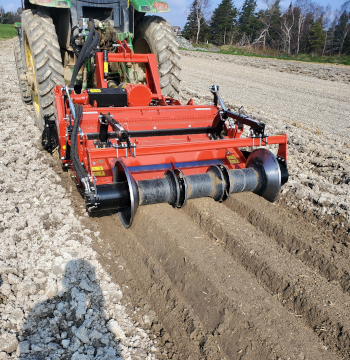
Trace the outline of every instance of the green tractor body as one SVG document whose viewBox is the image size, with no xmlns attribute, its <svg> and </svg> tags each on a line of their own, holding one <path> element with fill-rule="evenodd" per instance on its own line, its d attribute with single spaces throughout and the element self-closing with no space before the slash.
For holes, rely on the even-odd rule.
<svg viewBox="0 0 350 360">
<path fill-rule="evenodd" d="M 169 11 L 169 7 L 167 3 L 163 1 L 141 0 L 132 0 L 128 2 L 128 8 L 131 4 L 136 11 L 145 13 L 147 12 L 156 13 L 165 12 Z M 49 7 L 66 8 L 71 8 L 72 5 L 70 0 L 53 0 L 45 1 L 41 0 L 37 1 L 33 0 L 29 0 L 30 4 Z M 112 2 L 106 2 L 107 4 Z"/>
<path fill-rule="evenodd" d="M 36 122 L 40 129 L 45 126 L 45 118 L 51 118 L 55 116 L 53 89 L 56 85 L 70 83 L 78 55 L 77 48 L 82 47 L 91 27 L 91 19 L 99 36 L 98 51 L 117 52 L 118 41 L 126 40 L 130 48 L 136 53 L 153 53 L 157 55 L 161 87 L 163 95 L 175 97 L 179 97 L 180 83 L 180 72 L 178 48 L 176 38 L 170 25 L 165 19 L 154 15 L 146 16 L 145 13 L 158 13 L 170 11 L 167 2 L 156 0 L 25 0 L 21 24 L 15 24 L 20 38 L 15 43 L 15 53 L 22 97 L 24 103 L 34 103 Z M 94 74 L 93 57 L 84 64 L 79 73 L 76 84 L 83 89 L 94 86 Z M 117 85 L 121 82 L 137 83 L 140 79 L 132 76 L 138 71 L 121 67 L 114 72 L 119 75 L 111 80 Z"/>
</svg>

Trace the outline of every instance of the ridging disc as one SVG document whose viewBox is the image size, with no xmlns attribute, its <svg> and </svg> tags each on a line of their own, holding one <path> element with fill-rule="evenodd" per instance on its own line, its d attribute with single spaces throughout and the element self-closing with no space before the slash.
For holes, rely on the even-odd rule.
<svg viewBox="0 0 350 360">
<path fill-rule="evenodd" d="M 279 192 L 281 185 L 281 172 L 279 164 L 276 158 L 272 152 L 264 148 L 260 148 L 253 151 L 249 156 L 246 163 L 246 168 L 254 168 L 259 174 L 259 180 L 261 183 L 261 185 L 256 193 L 271 202 L 274 202 Z"/>
<path fill-rule="evenodd" d="M 118 212 L 119 216 L 122 223 L 125 228 L 129 228 L 131 225 L 134 219 L 139 203 L 138 187 L 135 180 L 125 165 L 121 161 L 117 161 L 115 165 L 114 172 L 114 182 L 127 182 L 128 184 L 130 200 L 130 206 Z"/>
</svg>

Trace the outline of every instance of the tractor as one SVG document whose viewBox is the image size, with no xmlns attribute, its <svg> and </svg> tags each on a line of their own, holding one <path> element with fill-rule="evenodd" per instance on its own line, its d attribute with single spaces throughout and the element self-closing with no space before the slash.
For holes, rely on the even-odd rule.
<svg viewBox="0 0 350 360">
<path fill-rule="evenodd" d="M 166 2 L 149 0 L 119 0 L 109 4 L 107 0 L 47 0 L 26 0 L 25 9 L 22 14 L 22 23 L 17 25 L 19 36 L 15 41 L 15 53 L 22 98 L 25 103 L 33 103 L 36 123 L 42 131 L 42 147 L 52 153 L 56 148 L 63 167 L 70 171 L 85 199 L 86 210 L 90 213 L 101 211 L 117 211 L 124 227 L 128 228 L 132 225 L 139 206 L 167 203 L 176 208 L 182 208 L 188 200 L 204 197 L 208 197 L 220 202 L 227 200 L 232 194 L 248 191 L 256 193 L 271 202 L 275 201 L 282 185 L 288 181 L 287 156 L 287 135 L 268 136 L 265 131 L 265 124 L 250 117 L 235 113 L 226 107 L 219 94 L 219 86 L 213 84 L 209 89 L 213 96 L 212 104 L 198 105 L 191 99 L 183 105 L 178 98 L 180 86 L 178 45 L 171 27 L 164 19 L 156 16 L 145 16 L 145 12 L 169 10 Z M 250 129 L 246 137 L 245 126 Z M 272 144 L 274 153 L 268 149 Z"/>
<path fill-rule="evenodd" d="M 170 11 L 167 2 L 156 0 L 24 0 L 24 5 L 20 10 L 22 22 L 15 25 L 19 36 L 14 39 L 14 51 L 22 99 L 25 104 L 33 104 L 34 110 L 35 122 L 39 129 L 43 130 L 47 121 L 56 117 L 56 111 L 54 89 L 57 85 L 65 85 L 71 82 L 75 66 L 81 50 L 88 36 L 93 22 L 94 32 L 98 34 L 98 38 L 95 43 L 95 51 L 106 51 L 110 53 L 117 53 L 120 41 L 126 41 L 133 53 L 147 54 L 152 53 L 156 55 L 159 73 L 161 90 L 163 95 L 177 98 L 180 90 L 180 71 L 178 45 L 173 29 L 165 19 L 156 15 L 146 16 L 146 13 L 158 13 Z M 106 70 L 110 76 L 106 80 L 111 88 L 116 87 L 124 83 L 140 84 L 145 82 L 145 72 L 141 65 L 130 63 L 111 64 L 112 68 Z M 91 54 L 75 75 L 74 90 L 80 92 L 91 87 L 96 87 L 95 67 L 94 58 Z"/>
</svg>

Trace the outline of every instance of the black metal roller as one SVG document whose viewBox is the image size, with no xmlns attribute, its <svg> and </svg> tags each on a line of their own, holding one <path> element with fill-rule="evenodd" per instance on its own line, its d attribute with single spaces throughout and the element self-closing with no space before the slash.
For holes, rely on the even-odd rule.
<svg viewBox="0 0 350 360">
<path fill-rule="evenodd" d="M 118 214 L 120 219 L 122 223 L 125 228 L 129 228 L 132 224 L 137 210 L 139 205 L 139 199 L 138 186 L 136 182 L 130 173 L 127 167 L 121 161 L 117 161 L 115 165 L 114 171 L 114 175 L 113 177 L 114 183 L 120 183 L 125 182 L 128 184 L 129 198 L 129 206 L 120 210 Z"/>
<path fill-rule="evenodd" d="M 224 194 L 221 200 L 222 201 L 226 201 L 229 197 L 231 193 L 233 188 L 233 184 L 230 177 L 228 168 L 224 165 L 219 165 L 223 175 L 225 186 Z"/>
<path fill-rule="evenodd" d="M 184 206 L 186 204 L 187 200 L 187 191 L 188 187 L 187 184 L 186 179 L 183 173 L 180 169 L 175 169 L 174 172 L 177 178 L 179 186 L 179 197 L 178 201 L 175 205 L 175 207 L 180 208 Z"/>
<path fill-rule="evenodd" d="M 270 151 L 264 148 L 260 148 L 253 151 L 249 156 L 246 163 L 246 168 L 252 168 L 258 172 L 259 176 L 259 186 L 253 192 L 263 197 L 267 200 L 271 202 L 275 201 L 280 189 L 281 185 L 281 171 L 279 163 L 274 154 Z"/>
<path fill-rule="evenodd" d="M 216 201 L 222 201 L 225 195 L 225 191 L 226 185 L 223 172 L 221 167 L 217 165 L 212 165 L 207 169 L 207 174 L 211 173 L 214 175 L 215 179 L 214 178 L 212 184 L 213 190 L 213 194 L 211 197 Z"/>
</svg>

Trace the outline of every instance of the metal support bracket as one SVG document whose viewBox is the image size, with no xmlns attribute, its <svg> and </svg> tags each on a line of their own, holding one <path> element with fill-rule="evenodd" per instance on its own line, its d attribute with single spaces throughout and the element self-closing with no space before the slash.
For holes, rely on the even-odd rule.
<svg viewBox="0 0 350 360">
<path fill-rule="evenodd" d="M 255 120 L 247 116 L 242 116 L 241 114 L 237 114 L 226 108 L 226 107 L 223 101 L 219 95 L 219 86 L 217 85 L 213 85 L 209 88 L 210 90 L 214 96 L 214 103 L 217 107 L 218 101 L 222 109 L 222 120 L 225 121 L 229 117 L 237 121 L 241 124 L 243 124 L 249 126 L 257 137 L 264 137 L 265 125 L 265 123 Z"/>
<path fill-rule="evenodd" d="M 131 143 L 129 132 L 117 121 L 113 118 L 113 115 L 109 114 L 102 114 L 102 112 L 99 116 L 99 120 L 101 124 L 100 130 L 100 134 L 99 136 L 101 141 L 105 141 L 106 143 L 108 136 L 108 126 L 110 125 L 115 133 L 116 137 L 121 143 L 125 142 L 126 144 L 125 150 L 126 149 L 128 149 L 131 156 L 135 157 L 135 153 L 130 149 L 136 146 L 135 145 Z"/>
</svg>

